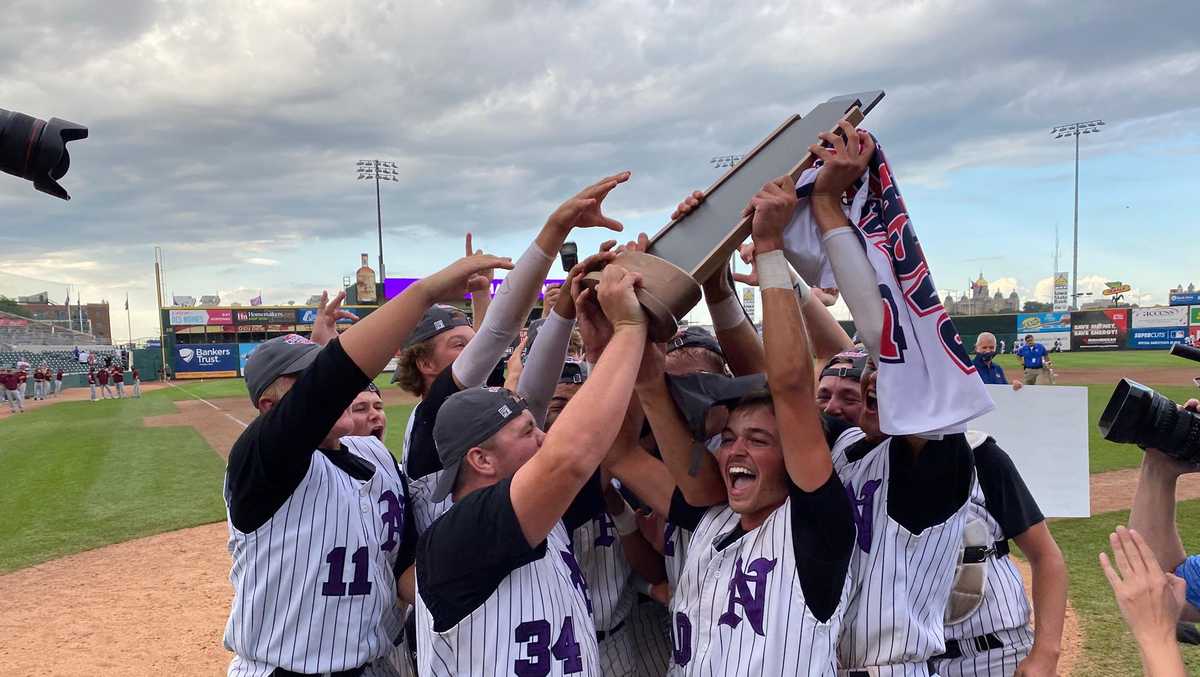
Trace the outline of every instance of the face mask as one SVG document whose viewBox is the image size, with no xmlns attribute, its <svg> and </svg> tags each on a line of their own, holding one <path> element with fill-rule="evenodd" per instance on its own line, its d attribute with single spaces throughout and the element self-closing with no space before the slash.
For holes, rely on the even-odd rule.
<svg viewBox="0 0 1200 677">
<path fill-rule="evenodd" d="M 996 353 L 994 352 L 977 352 L 978 357 L 985 362 L 990 362 L 994 357 Z"/>
</svg>

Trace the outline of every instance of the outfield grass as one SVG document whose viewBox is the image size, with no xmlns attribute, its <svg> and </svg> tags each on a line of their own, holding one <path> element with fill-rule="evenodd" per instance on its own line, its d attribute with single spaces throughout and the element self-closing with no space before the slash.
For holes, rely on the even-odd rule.
<svg viewBox="0 0 1200 677">
<path fill-rule="evenodd" d="M 1129 350 L 1127 351 L 1071 352 L 1053 353 L 1050 358 L 1056 369 L 1068 370 L 1073 368 L 1080 369 L 1105 368 L 1170 368 L 1191 369 L 1200 375 L 1197 363 L 1173 356 L 1164 350 Z M 1020 359 L 1011 354 L 999 356 L 1000 364 L 1005 370 L 1021 368 Z"/>
<path fill-rule="evenodd" d="M 1102 548 L 1107 548 L 1108 536 L 1117 524 L 1127 524 L 1128 511 L 1119 511 L 1085 519 L 1059 520 L 1050 523 L 1050 528 L 1063 553 L 1068 567 L 1070 579 L 1069 598 L 1080 621 L 1083 643 L 1077 674 L 1086 674 L 1090 677 L 1123 677 L 1142 674 L 1136 644 L 1123 622 L 1111 589 L 1098 563 L 1097 557 Z M 1182 540 L 1190 551 L 1200 551 L 1200 500 L 1178 503 L 1178 519 Z M 1183 650 L 1189 674 L 1200 674 L 1200 647 L 1184 646 Z"/>
<path fill-rule="evenodd" d="M 7 571 L 107 544 L 223 519 L 225 513 L 220 489 L 225 464 L 193 428 L 144 428 L 141 417 L 175 413 L 168 390 L 147 393 L 140 399 L 63 402 L 6 419 L 0 439 L 0 515 L 0 571 Z"/>
</svg>

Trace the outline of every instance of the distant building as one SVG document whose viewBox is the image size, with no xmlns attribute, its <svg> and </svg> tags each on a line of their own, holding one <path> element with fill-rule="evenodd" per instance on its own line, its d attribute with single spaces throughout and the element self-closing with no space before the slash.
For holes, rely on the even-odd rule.
<svg viewBox="0 0 1200 677">
<path fill-rule="evenodd" d="M 952 293 L 944 302 L 947 311 L 951 316 L 1002 314 L 1020 312 L 1020 300 L 1015 290 L 1006 297 L 998 290 L 993 294 L 989 296 L 989 284 L 981 272 L 979 278 L 970 284 L 970 292 L 964 292 L 960 299 L 956 299 Z"/>
<path fill-rule="evenodd" d="M 1196 293 L 1196 288 L 1195 283 L 1189 283 L 1185 289 L 1182 284 L 1179 285 L 1175 288 L 1169 289 L 1169 294 Z"/>
<path fill-rule="evenodd" d="M 48 322 L 60 327 L 93 334 L 103 342 L 111 342 L 112 335 L 108 303 L 89 303 L 78 306 L 74 304 L 69 306 L 47 303 L 18 303 L 31 319 Z M 82 327 L 80 320 L 80 310 L 82 310 Z"/>
</svg>

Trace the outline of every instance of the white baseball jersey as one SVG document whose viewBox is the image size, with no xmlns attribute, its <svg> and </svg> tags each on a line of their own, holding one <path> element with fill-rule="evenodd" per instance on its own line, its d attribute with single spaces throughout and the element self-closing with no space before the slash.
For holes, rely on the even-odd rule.
<svg viewBox="0 0 1200 677">
<path fill-rule="evenodd" d="M 990 556 L 986 562 L 987 570 L 983 600 L 979 608 L 972 616 L 961 622 L 944 628 L 946 639 L 968 639 L 998 631 L 1023 627 L 1029 623 L 1031 612 L 1021 575 L 1009 556 L 998 557 Z M 967 507 L 969 520 L 980 520 L 985 524 L 993 542 L 1005 541 L 1005 537 L 999 524 L 987 509 L 982 489 L 977 478 L 972 485 L 971 497 Z"/>
<path fill-rule="evenodd" d="M 403 480 L 388 450 L 375 438 L 346 438 L 348 449 L 374 466 L 374 474 L 366 481 L 355 479 L 318 451 L 313 453 L 308 470 L 295 491 L 263 525 L 250 534 L 237 531 L 230 520 L 228 545 L 233 561 L 230 577 L 235 593 L 223 645 L 236 654 L 229 668 L 229 675 L 268 675 L 277 667 L 301 673 L 317 673 L 353 669 L 389 653 L 403 625 L 393 570 L 404 530 L 406 496 Z"/>
<path fill-rule="evenodd" d="M 670 662 L 672 653 L 672 645 L 670 616 L 666 607 L 655 600 L 640 597 L 628 616 L 627 627 L 633 647 L 632 652 L 635 662 L 635 676 L 640 677 L 660 677 L 665 674 Z"/>
<path fill-rule="evenodd" d="M 791 496 L 759 526 L 718 551 L 718 542 L 737 526 L 740 517 L 726 505 L 708 509 L 693 533 L 686 563 L 671 602 L 672 630 L 675 645 L 668 675 L 832 675 L 836 673 L 836 645 L 850 590 L 849 579 L 844 580 L 839 605 L 827 622 L 819 621 L 810 611 L 798 578 L 792 529 Z"/>
<path fill-rule="evenodd" d="M 599 630 L 608 631 L 624 621 L 635 602 L 636 593 L 631 584 L 632 569 L 625 558 L 619 534 L 611 517 L 602 510 L 596 517 L 571 532 L 571 544 L 577 561 L 587 583 L 592 604 L 594 625 Z"/>
<path fill-rule="evenodd" d="M 682 574 L 688 551 L 689 544 L 692 538 L 692 532 L 686 529 L 681 528 L 667 520 L 665 523 L 663 547 L 664 563 L 670 590 L 674 593 L 678 586 L 679 579 Z"/>
<path fill-rule="evenodd" d="M 417 622 L 418 672 L 421 676 L 476 675 L 515 675 L 519 677 L 581 675 L 600 675 L 596 637 L 585 583 L 570 548 L 565 526 L 560 522 L 548 535 L 544 556 L 510 572 L 486 600 L 451 628 L 440 632 L 434 630 L 433 617 L 418 589 L 415 611 Z"/>
<path fill-rule="evenodd" d="M 848 459 L 845 452 L 864 436 L 854 428 L 840 436 L 833 450 L 834 465 L 850 496 L 858 530 L 851 565 L 853 588 L 838 648 L 839 665 L 846 669 L 879 668 L 879 675 L 926 677 L 929 673 L 927 659 L 944 651 L 944 616 L 961 548 L 968 500 L 946 521 L 913 535 L 888 514 L 892 437 L 882 441 L 858 461 Z"/>
<path fill-rule="evenodd" d="M 448 510 L 453 503 L 453 499 L 449 495 L 440 502 L 434 502 L 430 498 L 443 471 L 438 471 L 413 480 L 410 473 L 409 458 L 410 444 L 417 407 L 413 407 L 406 425 L 404 440 L 403 461 L 405 471 L 410 477 L 409 484 L 412 503 L 414 523 L 418 534 L 422 533 L 439 517 Z"/>
</svg>

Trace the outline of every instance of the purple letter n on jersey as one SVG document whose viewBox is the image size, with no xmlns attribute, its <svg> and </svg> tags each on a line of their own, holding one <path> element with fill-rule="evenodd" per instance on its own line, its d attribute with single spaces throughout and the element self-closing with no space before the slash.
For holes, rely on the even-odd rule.
<svg viewBox="0 0 1200 677">
<path fill-rule="evenodd" d="M 559 553 L 569 569 L 571 582 L 581 593 L 585 601 L 587 610 L 590 614 L 593 610 L 593 607 L 588 588 L 580 567 L 576 559 L 570 550 L 564 550 Z"/>
<path fill-rule="evenodd" d="M 754 560 L 744 570 L 740 556 L 735 563 L 735 570 L 728 586 L 729 593 L 727 610 L 718 618 L 718 624 L 736 628 L 743 619 L 737 614 L 736 607 L 741 606 L 755 633 L 764 637 L 763 620 L 766 576 L 776 567 L 777 559 L 759 558 Z"/>
<path fill-rule="evenodd" d="M 877 491 L 882 484 L 882 479 L 872 479 L 863 484 L 861 493 L 857 496 L 851 483 L 845 483 L 845 489 L 853 510 L 853 516 L 857 529 L 857 544 L 864 553 L 869 553 L 873 534 L 874 497 Z"/>
<path fill-rule="evenodd" d="M 381 515 L 381 519 L 387 531 L 387 538 L 381 545 L 382 551 L 389 552 L 395 548 L 403 534 L 404 520 L 404 509 L 403 502 L 390 490 L 386 490 L 382 494 L 378 502 L 384 505 L 384 511 Z"/>
</svg>

